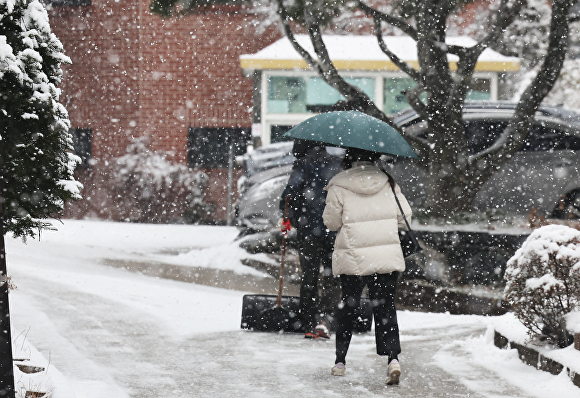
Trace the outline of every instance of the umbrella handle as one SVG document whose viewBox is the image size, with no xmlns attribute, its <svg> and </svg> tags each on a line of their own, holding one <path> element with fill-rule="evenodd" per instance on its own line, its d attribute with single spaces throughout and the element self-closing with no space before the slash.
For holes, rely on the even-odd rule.
<svg viewBox="0 0 580 398">
<path fill-rule="evenodd" d="M 281 262 L 280 260 L 279 286 L 277 301 L 277 307 L 281 307 L 282 296 L 283 286 L 283 277 L 285 261 L 286 241 L 287 231 L 284 231 L 282 235 Z M 290 195 L 286 195 L 283 220 L 285 222 L 289 221 L 288 220 Z"/>
</svg>

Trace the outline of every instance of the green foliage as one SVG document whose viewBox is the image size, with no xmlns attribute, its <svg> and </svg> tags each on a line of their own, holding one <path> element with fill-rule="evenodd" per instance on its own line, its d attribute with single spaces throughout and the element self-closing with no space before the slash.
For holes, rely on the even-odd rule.
<svg viewBox="0 0 580 398">
<path fill-rule="evenodd" d="M 65 200 L 79 198 L 80 184 L 74 180 L 73 173 L 78 158 L 70 153 L 72 149 L 72 140 L 68 132 L 70 124 L 66 110 L 58 101 L 60 90 L 56 87 L 62 78 L 61 63 L 71 61 L 64 55 L 61 42 L 51 33 L 45 8 L 38 0 L 18 0 L 12 3 L 0 1 L 0 121 L 0 170 L 2 177 L 2 197 L 4 201 L 4 230 L 20 237 L 35 237 L 36 230 L 47 228 L 48 224 L 40 220 L 55 216 L 62 212 Z"/>
<path fill-rule="evenodd" d="M 150 4 L 150 10 L 153 14 L 157 14 L 163 17 L 168 17 L 172 16 L 176 5 L 177 1 L 171 0 L 153 0 Z"/>
<path fill-rule="evenodd" d="M 391 5 L 401 19 L 410 19 L 417 16 L 421 12 L 425 2 L 422 0 L 395 0 Z M 452 9 L 459 10 L 467 4 L 471 3 L 475 0 L 450 0 Z"/>
<path fill-rule="evenodd" d="M 200 7 L 207 6 L 225 4 L 235 4 L 248 3 L 252 0 L 152 0 L 149 7 L 152 13 L 165 17 L 170 17 L 181 14 L 186 14 L 194 12 Z"/>
<path fill-rule="evenodd" d="M 300 23 L 304 23 L 304 11 L 306 6 L 311 7 L 317 19 L 322 26 L 330 24 L 333 18 L 340 16 L 344 11 L 351 10 L 355 3 L 349 0 L 291 0 L 284 3 L 289 18 L 294 21 Z M 205 6 L 221 4 L 231 4 L 252 3 L 259 6 L 262 2 L 261 0 L 152 0 L 150 4 L 150 11 L 155 14 L 165 17 L 170 17 L 182 14 L 186 14 L 194 12 L 201 7 Z"/>
<path fill-rule="evenodd" d="M 284 3 L 285 8 L 288 15 L 291 20 L 302 24 L 304 23 L 304 16 L 305 8 L 308 7 L 314 15 L 318 22 L 322 26 L 327 26 L 331 24 L 333 19 L 339 16 L 345 12 L 352 11 L 355 4 L 354 2 L 347 0 L 293 0 Z"/>
</svg>

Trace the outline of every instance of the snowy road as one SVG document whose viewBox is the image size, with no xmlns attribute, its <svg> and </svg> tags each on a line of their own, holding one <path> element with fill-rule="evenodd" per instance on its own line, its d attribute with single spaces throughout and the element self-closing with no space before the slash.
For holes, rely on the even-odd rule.
<svg viewBox="0 0 580 398">
<path fill-rule="evenodd" d="M 488 326 L 490 318 L 401 311 L 399 315 L 403 353 L 400 357 L 404 373 L 400 387 L 384 387 L 385 362 L 374 353 L 373 334 L 355 335 L 348 355 L 347 375 L 341 378 L 329 375 L 334 357 L 334 341 L 309 341 L 300 335 L 248 332 L 239 329 L 243 292 L 156 278 L 104 265 L 103 259 L 117 258 L 129 261 L 160 261 L 159 251 L 176 247 L 196 247 L 197 259 L 190 255 L 192 265 L 206 264 L 214 252 L 201 249 L 198 243 L 204 238 L 206 248 L 219 247 L 224 259 L 232 250 L 229 244 L 235 234 L 229 228 L 200 229 L 174 226 L 174 230 L 160 230 L 153 226 L 115 225 L 107 223 L 107 237 L 95 245 L 94 232 L 102 225 L 67 221 L 58 233 L 50 233 L 40 242 L 29 242 L 28 246 L 12 239 L 8 243 L 9 271 L 19 288 L 11 296 L 13 327 L 15 335 L 26 330 L 27 338 L 63 374 L 65 381 L 54 391 L 54 398 L 84 397 L 88 398 L 233 397 L 360 397 L 391 396 L 396 397 L 479 397 L 486 398 L 515 397 L 578 396 L 578 391 L 567 378 L 551 376 L 520 363 L 515 352 L 496 349 L 490 341 Z M 231 269 L 235 273 L 252 273 L 240 265 Z M 147 241 L 146 236 L 168 234 L 165 238 Z"/>
</svg>

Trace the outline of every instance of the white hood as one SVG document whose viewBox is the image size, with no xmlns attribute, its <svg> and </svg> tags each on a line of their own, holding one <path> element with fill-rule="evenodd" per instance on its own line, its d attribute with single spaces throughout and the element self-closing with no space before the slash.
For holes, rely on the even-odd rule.
<svg viewBox="0 0 580 398">
<path fill-rule="evenodd" d="M 372 162 L 355 162 L 352 168 L 344 171 L 336 175 L 329 183 L 326 189 L 334 185 L 348 190 L 358 194 L 371 195 L 378 193 L 389 181 L 387 175 L 382 171 Z"/>
</svg>

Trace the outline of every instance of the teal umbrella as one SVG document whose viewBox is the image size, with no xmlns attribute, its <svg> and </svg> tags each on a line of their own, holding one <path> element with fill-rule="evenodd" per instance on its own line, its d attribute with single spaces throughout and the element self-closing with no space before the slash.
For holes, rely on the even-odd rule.
<svg viewBox="0 0 580 398">
<path fill-rule="evenodd" d="M 321 142 L 335 146 L 357 148 L 375 152 L 413 158 L 417 158 L 416 154 L 407 142 L 393 127 L 382 121 L 366 114 L 356 111 L 336 111 L 320 114 L 310 118 L 295 126 L 283 135 L 288 137 Z"/>
</svg>

